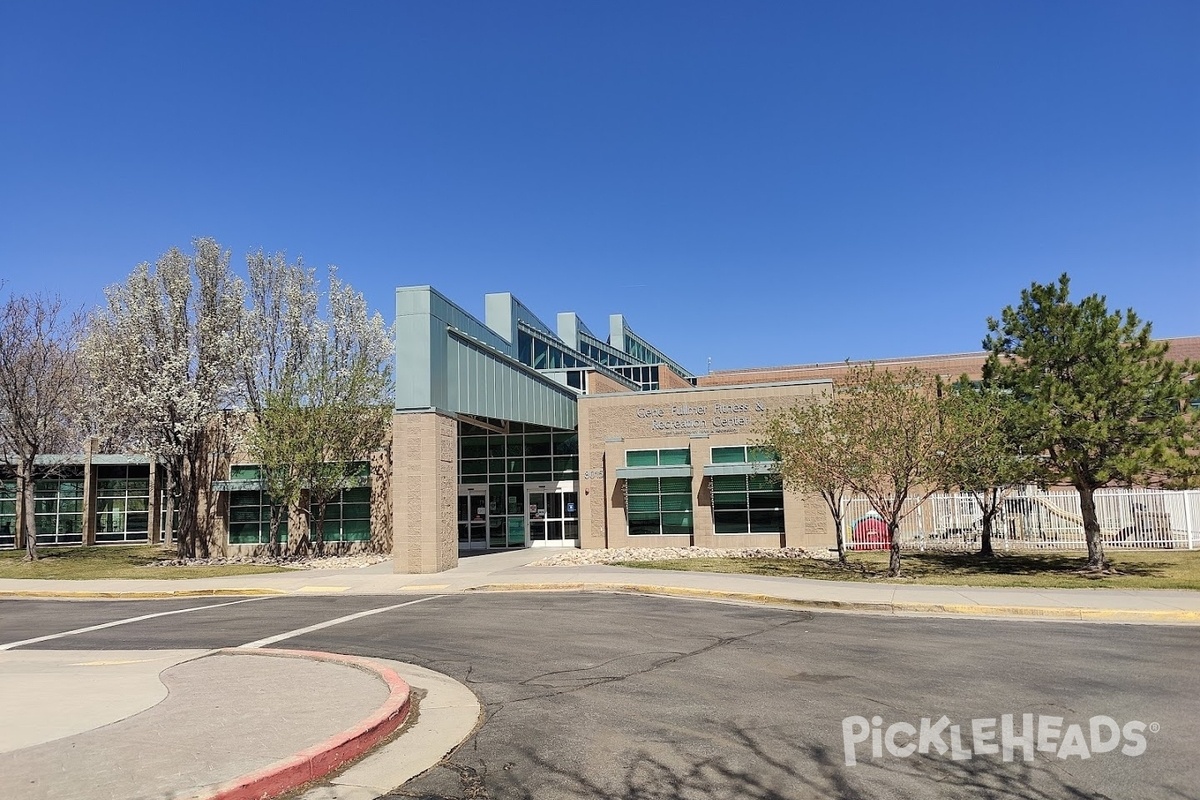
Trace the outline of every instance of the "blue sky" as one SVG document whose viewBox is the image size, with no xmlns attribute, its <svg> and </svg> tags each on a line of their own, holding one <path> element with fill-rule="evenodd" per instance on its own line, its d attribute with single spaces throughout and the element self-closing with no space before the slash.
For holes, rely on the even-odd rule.
<svg viewBox="0 0 1200 800">
<path fill-rule="evenodd" d="M 551 324 L 557 311 L 576 311 L 599 333 L 613 312 L 695 372 L 725 368 L 977 350 L 989 316 L 1016 300 L 1022 287 L 1070 272 L 1074 294 L 1101 292 L 1114 307 L 1134 307 L 1163 336 L 1200 334 L 1200 2 L 618 2 L 33 2 L 5 0 L 0 14 L 0 272 L 11 292 L 57 291 L 72 303 L 92 305 L 133 267 L 197 236 L 212 236 L 232 251 L 239 268 L 250 249 L 283 250 L 318 267 L 331 263 L 390 320 L 394 286 L 429 283 L 480 317 L 486 291 L 512 291 Z"/>
</svg>

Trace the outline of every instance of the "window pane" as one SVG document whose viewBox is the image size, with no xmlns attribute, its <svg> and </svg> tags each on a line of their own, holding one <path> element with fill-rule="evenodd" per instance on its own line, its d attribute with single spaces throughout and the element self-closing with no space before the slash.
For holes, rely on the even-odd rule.
<svg viewBox="0 0 1200 800">
<path fill-rule="evenodd" d="M 714 511 L 714 520 L 715 532 L 719 534 L 732 533 L 747 533 L 749 529 L 748 526 L 747 514 L 743 511 Z"/>
<path fill-rule="evenodd" d="M 690 450 L 685 448 L 683 449 L 672 449 L 659 451 L 659 464 L 664 465 L 685 465 L 690 464 Z"/>
<path fill-rule="evenodd" d="M 354 503 L 352 504 L 345 504 L 342 508 L 342 513 L 341 518 L 344 520 L 370 520 L 370 505 L 367 503 Z"/>
<path fill-rule="evenodd" d="M 646 495 L 631 495 L 627 497 L 627 508 L 631 515 L 641 512 L 656 512 L 660 509 L 659 502 L 659 495 L 655 494 L 648 494 Z"/>
<path fill-rule="evenodd" d="M 551 453 L 551 439 L 550 434 L 546 433 L 540 434 L 529 434 L 525 436 L 524 454 L 527 456 L 549 456 Z"/>
<path fill-rule="evenodd" d="M 632 467 L 651 466 L 658 466 L 658 452 L 654 450 L 635 450 L 626 452 L 626 466 Z"/>
<path fill-rule="evenodd" d="M 777 491 L 782 487 L 778 476 L 773 474 L 757 474 L 747 476 L 750 490 L 760 490 Z"/>
<path fill-rule="evenodd" d="M 626 481 L 626 491 L 628 495 L 641 494 L 657 494 L 659 490 L 659 484 L 658 479 L 652 478 L 631 478 Z"/>
<path fill-rule="evenodd" d="M 714 493 L 712 500 L 714 510 L 741 510 L 743 511 L 747 509 L 747 493 Z"/>
<path fill-rule="evenodd" d="M 712 463 L 744 463 L 746 460 L 745 447 L 716 447 L 712 449 Z"/>
<path fill-rule="evenodd" d="M 746 476 L 742 475 L 717 475 L 711 477 L 711 484 L 714 494 L 718 492 L 745 492 L 747 489 L 747 483 Z"/>
<path fill-rule="evenodd" d="M 756 533 L 778 533 L 784 531 L 784 517 L 782 509 L 766 511 L 750 511 L 750 531 Z"/>
<path fill-rule="evenodd" d="M 485 458 L 487 455 L 487 437 L 464 437 L 460 439 L 460 458 Z"/>
<path fill-rule="evenodd" d="M 776 492 L 761 492 L 749 494 L 751 509 L 782 509 L 783 505 L 782 493 Z"/>
<path fill-rule="evenodd" d="M 657 535 L 659 532 L 659 517 L 657 513 L 649 514 L 635 514 L 631 512 L 629 515 L 629 531 L 630 535 Z"/>
<path fill-rule="evenodd" d="M 342 529 L 342 539 L 345 541 L 366 541 L 370 539 L 370 523 L 368 519 L 352 519 L 344 522 Z"/>
<path fill-rule="evenodd" d="M 662 530 L 664 534 L 692 534 L 692 516 L 690 512 L 678 513 L 668 513 L 664 512 L 662 515 Z"/>
<path fill-rule="evenodd" d="M 768 448 L 760 447 L 750 447 L 748 450 L 748 460 L 753 463 L 770 462 L 778 461 L 778 454 Z"/>
<path fill-rule="evenodd" d="M 663 511 L 690 511 L 692 507 L 692 499 L 690 495 L 680 494 L 664 494 L 661 498 L 661 507 Z"/>
<path fill-rule="evenodd" d="M 691 491 L 691 477 L 665 477 L 661 479 L 661 489 L 663 493 L 685 493 L 690 495 Z"/>
</svg>

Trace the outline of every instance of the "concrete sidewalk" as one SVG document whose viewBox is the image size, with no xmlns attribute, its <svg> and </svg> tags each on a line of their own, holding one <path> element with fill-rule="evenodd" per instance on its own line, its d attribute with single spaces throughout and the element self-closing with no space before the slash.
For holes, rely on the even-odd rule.
<svg viewBox="0 0 1200 800">
<path fill-rule="evenodd" d="M 18 650 L 0 653 L 0 707 L 4 707 L 6 724 L 0 727 L 0 797 L 22 800 L 127 800 L 142 798 L 232 800 L 290 791 L 363 754 L 395 731 L 413 709 L 408 686 L 395 672 L 409 675 L 428 719 L 405 729 L 388 745 L 309 795 L 352 800 L 377 797 L 430 767 L 471 733 L 479 716 L 479 703 L 470 691 L 445 676 L 408 665 L 320 654 L 260 650 L 107 652 Z"/>
<path fill-rule="evenodd" d="M 604 566 L 529 566 L 552 551 L 528 549 L 463 556 L 456 568 L 441 573 L 421 575 L 393 574 L 390 562 L 353 570 L 310 570 L 220 578 L 180 580 L 100 580 L 94 581 L 0 580 L 0 596 L 80 597 L 161 597 L 218 594 L 363 594 L 386 595 L 496 590 L 567 590 L 634 591 L 822 609 L 894 614 L 962 615 L 1183 624 L 1200 624 L 1200 592 L 1157 590 L 988 588 L 825 581 L 783 577 L 639 569 Z"/>
</svg>

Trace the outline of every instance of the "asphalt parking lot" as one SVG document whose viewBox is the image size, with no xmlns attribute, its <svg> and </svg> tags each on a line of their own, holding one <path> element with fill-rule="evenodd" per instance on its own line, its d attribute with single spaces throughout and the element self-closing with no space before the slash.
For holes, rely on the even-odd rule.
<svg viewBox="0 0 1200 800">
<path fill-rule="evenodd" d="M 1200 766 L 1196 764 L 1199 628 L 892 617 L 800 611 L 622 594 L 511 593 L 432 596 L 415 603 L 372 596 L 88 602 L 9 600 L 0 602 L 0 645 L 54 635 L 21 648 L 135 650 L 232 647 L 383 607 L 391 609 L 289 637 L 285 646 L 403 660 L 445 673 L 468 685 L 485 703 L 486 721 L 451 758 L 387 796 L 391 798 L 964 798 L 1197 798 Z M 1032 724 L 1029 747 L 1021 743 L 1027 714 Z M 1005 714 L 1012 716 L 1014 731 L 1003 732 Z M 66 636 L 59 633 L 107 625 Z M 999 750 L 1006 737 L 1013 752 Z"/>
</svg>

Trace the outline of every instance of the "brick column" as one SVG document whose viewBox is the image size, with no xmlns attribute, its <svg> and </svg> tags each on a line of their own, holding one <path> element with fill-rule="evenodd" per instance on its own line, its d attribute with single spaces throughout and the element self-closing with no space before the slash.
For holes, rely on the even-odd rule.
<svg viewBox="0 0 1200 800">
<path fill-rule="evenodd" d="M 430 573 L 443 571 L 457 566 L 457 421 L 433 411 L 394 414 L 393 419 L 393 527 L 392 548 L 395 573 Z"/>
</svg>

